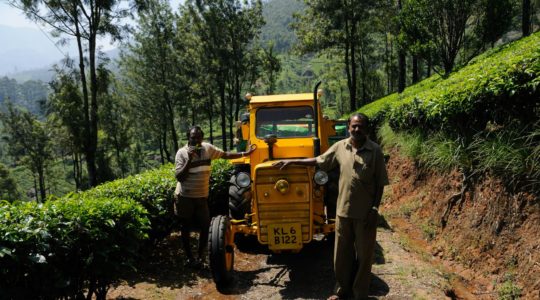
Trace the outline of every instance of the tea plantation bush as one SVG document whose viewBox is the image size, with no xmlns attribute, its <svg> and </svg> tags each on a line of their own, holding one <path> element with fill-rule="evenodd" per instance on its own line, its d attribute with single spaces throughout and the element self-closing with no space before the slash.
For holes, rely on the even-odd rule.
<svg viewBox="0 0 540 300">
<path fill-rule="evenodd" d="M 489 51 L 477 57 L 466 66 L 445 78 L 434 76 L 408 88 L 402 94 L 393 94 L 366 105 L 359 110 L 372 118 L 379 127 L 379 136 L 388 143 L 397 143 L 404 150 L 410 149 L 410 155 L 416 160 L 431 168 L 443 169 L 458 168 L 465 172 L 494 173 L 513 186 L 524 186 L 536 192 L 540 187 L 540 139 L 540 31 L 528 37 Z"/>
<path fill-rule="evenodd" d="M 83 298 L 93 295 L 98 299 L 104 299 L 109 285 L 120 277 L 123 272 L 130 269 L 139 257 L 144 245 L 145 251 L 150 251 L 147 241 L 156 241 L 168 235 L 175 224 L 172 212 L 173 195 L 176 184 L 173 165 L 169 164 L 157 169 L 104 184 L 84 192 L 70 194 L 60 199 L 51 199 L 42 205 L 32 202 L 16 202 L 11 204 L 6 201 L 0 203 L 0 299 L 34 299 Z M 226 160 L 217 160 L 212 162 L 212 172 L 210 197 L 211 203 L 227 201 L 229 173 L 233 166 Z"/>
<path fill-rule="evenodd" d="M 406 130 L 421 127 L 425 130 L 435 131 L 440 130 L 461 135 L 468 135 L 477 130 L 483 130 L 488 122 L 503 123 L 511 119 L 516 119 L 525 124 L 537 121 L 540 98 L 540 32 L 531 36 L 489 51 L 477 57 L 466 66 L 445 78 L 434 76 L 408 88 L 402 94 L 393 94 L 362 107 L 359 111 L 365 113 L 377 121 L 387 120 L 393 129 Z"/>
<path fill-rule="evenodd" d="M 98 299 L 104 299 L 109 284 L 124 270 L 131 267 L 135 260 L 141 243 L 145 238 L 149 225 L 144 208 L 133 200 L 125 198 L 91 198 L 83 195 L 75 198 L 62 199 L 39 204 L 32 202 L 20 202 L 13 204 L 3 202 L 0 206 L 0 299 L 26 299 L 83 298 L 85 293 L 89 295 L 95 294 Z"/>
<path fill-rule="evenodd" d="M 129 198 L 133 199 L 142 205 L 148 213 L 147 216 L 150 221 L 151 228 L 148 233 L 151 241 L 159 240 L 169 234 L 174 225 L 174 220 L 172 212 L 173 195 L 176 183 L 174 175 L 174 168 L 172 164 L 161 166 L 160 168 L 106 183 L 84 192 L 67 196 L 70 197 L 77 197 L 81 194 L 88 198 Z"/>
</svg>

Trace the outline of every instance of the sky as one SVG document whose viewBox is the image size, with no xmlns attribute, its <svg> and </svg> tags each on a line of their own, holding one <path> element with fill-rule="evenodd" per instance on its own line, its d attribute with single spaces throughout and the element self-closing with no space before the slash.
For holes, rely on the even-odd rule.
<svg viewBox="0 0 540 300">
<path fill-rule="evenodd" d="M 0 0 L 0 25 L 4 25 L 12 27 L 23 28 L 27 28 L 36 29 L 42 31 L 44 35 L 49 33 L 49 38 L 51 37 L 48 30 L 42 26 L 35 23 L 27 19 L 21 11 L 9 5 L 6 0 Z M 116 45 L 112 44 L 109 39 L 104 39 L 99 41 L 99 45 L 103 47 L 104 51 L 112 49 L 116 47 Z M 178 8 L 179 4 L 184 2 L 184 0 L 170 0 L 171 5 L 175 11 Z"/>
</svg>

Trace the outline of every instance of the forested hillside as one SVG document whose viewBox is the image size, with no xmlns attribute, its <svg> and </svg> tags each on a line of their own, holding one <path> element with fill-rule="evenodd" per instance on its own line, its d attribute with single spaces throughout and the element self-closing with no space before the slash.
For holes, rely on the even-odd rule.
<svg viewBox="0 0 540 300">
<path fill-rule="evenodd" d="M 24 108 L 31 112 L 32 114 L 41 116 L 45 114 L 43 110 L 48 96 L 48 88 L 46 84 L 40 81 L 35 81 L 31 80 L 20 83 L 13 79 L 6 77 L 0 77 L 0 107 L 4 107 L 7 100 L 14 104 Z"/>
<path fill-rule="evenodd" d="M 90 25 L 64 12 L 29 6 L 23 1 L 13 1 L 33 19 L 41 19 L 59 28 L 59 32 L 81 40 L 80 48 L 82 56 L 66 60 L 55 71 L 46 105 L 46 116 L 38 115 L 44 85 L 32 81 L 17 84 L 8 78 L 2 79 L 3 93 L 28 109 L 29 113 L 18 111 L 15 106 L 3 114 L 5 141 L 10 141 L 2 153 L 3 161 L 10 162 L 22 184 L 21 194 L 39 195 L 88 187 L 172 161 L 176 150 L 183 144 L 185 129 L 192 124 L 202 124 L 207 139 L 226 149 L 232 149 L 234 125 L 244 106 L 243 95 L 247 92 L 266 94 L 310 91 L 317 80 L 322 80 L 325 94 L 322 104 L 330 117 L 339 117 L 383 96 L 403 91 L 406 87 L 438 73 L 445 76 L 464 66 L 477 54 L 538 29 L 538 4 L 513 0 L 498 1 L 462 0 L 458 2 L 412 0 L 396 2 L 376 2 L 356 1 L 345 7 L 330 1 L 249 1 L 245 6 L 234 0 L 200 6 L 194 1 L 187 1 L 177 9 L 171 8 L 168 1 L 156 0 L 132 9 L 133 19 L 129 36 L 119 19 L 106 19 L 99 30 L 77 35 L 75 27 Z M 120 59 L 113 64 L 90 45 L 94 39 L 106 34 L 122 39 Z M 21 135 L 40 142 L 25 146 Z M 57 17 L 62 13 L 71 22 L 61 22 Z M 36 144 L 41 144 L 40 151 L 29 151 Z M 214 15 L 214 11 L 227 11 L 227 15 Z M 449 25 L 457 30 L 452 32 L 444 31 Z"/>
<path fill-rule="evenodd" d="M 277 53 L 281 54 L 288 53 L 292 48 L 296 42 L 296 36 L 290 26 L 294 21 L 293 14 L 301 14 L 305 8 L 305 4 L 299 0 L 272 0 L 264 2 L 263 9 L 263 16 L 265 23 L 261 29 L 261 42 L 263 46 L 267 46 L 272 45 Z"/>
</svg>

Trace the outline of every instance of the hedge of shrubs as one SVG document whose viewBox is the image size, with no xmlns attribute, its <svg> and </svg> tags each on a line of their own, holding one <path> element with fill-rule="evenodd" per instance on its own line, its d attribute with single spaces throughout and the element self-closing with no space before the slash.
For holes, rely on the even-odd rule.
<svg viewBox="0 0 540 300">
<path fill-rule="evenodd" d="M 123 198 L 125 197 L 133 199 L 142 205 L 146 210 L 151 227 L 148 233 L 151 241 L 156 241 L 168 235 L 171 230 L 174 226 L 174 220 L 172 212 L 173 196 L 176 183 L 172 164 L 168 164 L 159 168 L 125 178 L 106 183 L 81 193 L 67 196 L 72 197 L 81 194 L 88 198 Z"/>
<path fill-rule="evenodd" d="M 110 284 L 119 278 L 123 272 L 133 267 L 140 254 L 143 247 L 148 251 L 148 241 L 156 241 L 168 235 L 175 225 L 172 210 L 173 193 L 176 185 L 172 163 L 158 169 L 104 184 L 84 192 L 71 194 L 59 199 L 51 199 L 43 204 L 32 202 L 15 202 L 11 204 L 6 201 L 0 203 L 0 299 L 35 299 L 88 298 L 93 295 L 98 299 L 104 299 Z M 233 167 L 226 161 L 218 160 L 212 162 L 211 193 L 210 197 L 213 203 L 223 203 L 227 198 L 229 173 Z"/>
<path fill-rule="evenodd" d="M 32 202 L 19 202 L 12 204 L 5 202 L 0 205 L 0 290 L 2 299 L 30 299 L 83 298 L 85 293 L 89 296 L 94 295 L 99 299 L 103 299 L 110 283 L 117 278 L 120 272 L 133 265 L 142 242 L 145 238 L 149 225 L 144 208 L 133 200 L 125 198 L 90 198 L 81 196 L 47 202 L 43 204 Z"/>
<path fill-rule="evenodd" d="M 502 178 L 512 188 L 520 186 L 537 192 L 540 187 L 540 142 L 540 31 L 530 36 L 491 50 L 477 57 L 466 66 L 444 78 L 436 75 L 405 89 L 403 93 L 390 95 L 367 105 L 359 110 L 372 118 L 379 129 L 379 136 L 384 140 L 392 140 L 390 144 L 401 141 L 401 149 L 411 148 L 412 158 L 428 166 L 451 168 L 458 168 L 466 173 L 491 173 Z"/>
<path fill-rule="evenodd" d="M 443 130 L 460 134 L 466 134 L 473 129 L 483 130 L 487 122 L 503 123 L 510 118 L 520 119 L 525 123 L 530 123 L 537 119 L 540 90 L 540 32 L 528 37 L 489 51 L 477 57 L 466 66 L 446 78 L 434 76 L 408 88 L 402 94 L 393 94 L 362 107 L 359 111 L 365 113 L 380 123 L 384 119 L 388 120 L 392 128 L 401 130 L 422 127 L 431 130 Z"/>
</svg>

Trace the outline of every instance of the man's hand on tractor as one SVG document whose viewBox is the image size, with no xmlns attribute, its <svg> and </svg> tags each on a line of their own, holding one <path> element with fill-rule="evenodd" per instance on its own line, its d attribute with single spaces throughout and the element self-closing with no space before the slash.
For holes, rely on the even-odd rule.
<svg viewBox="0 0 540 300">
<path fill-rule="evenodd" d="M 250 144 L 248 148 L 249 150 L 245 152 L 244 151 L 244 156 L 248 156 L 253 152 L 254 152 L 257 147 L 257 145 L 255 144 Z"/>
<path fill-rule="evenodd" d="M 280 170 L 284 168 L 292 162 L 293 161 L 287 160 L 283 160 L 275 162 L 272 165 L 272 166 L 280 169 Z"/>
</svg>

